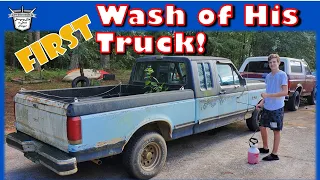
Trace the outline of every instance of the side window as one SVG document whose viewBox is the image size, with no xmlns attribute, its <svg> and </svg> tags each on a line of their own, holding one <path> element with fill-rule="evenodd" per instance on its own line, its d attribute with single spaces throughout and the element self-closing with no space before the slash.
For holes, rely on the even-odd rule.
<svg viewBox="0 0 320 180">
<path fill-rule="evenodd" d="M 240 84 L 239 79 L 239 77 L 235 70 L 228 64 L 217 64 L 217 66 L 219 82 L 221 86 L 228 85 L 235 85 Z"/>
<path fill-rule="evenodd" d="M 303 64 L 305 71 L 306 76 L 307 75 L 311 75 L 312 74 L 310 69 L 306 63 L 303 63 Z"/>
<path fill-rule="evenodd" d="M 198 73 L 200 85 L 200 89 L 203 90 L 205 89 L 205 83 L 204 72 L 202 66 L 203 65 L 199 63 L 197 64 L 198 68 Z"/>
<path fill-rule="evenodd" d="M 302 73 L 302 66 L 300 62 L 298 61 L 290 61 L 291 72 L 294 73 Z"/>
<path fill-rule="evenodd" d="M 205 75 L 206 79 L 205 77 L 206 81 L 207 89 L 210 88 L 214 87 L 212 85 L 212 79 L 210 67 L 209 63 L 204 63 L 204 67 Z"/>
<path fill-rule="evenodd" d="M 212 88 L 213 86 L 212 79 L 212 75 L 210 65 L 209 63 L 198 63 L 197 65 L 198 69 L 198 73 L 200 84 L 200 89 L 203 90 L 207 90 Z"/>
</svg>

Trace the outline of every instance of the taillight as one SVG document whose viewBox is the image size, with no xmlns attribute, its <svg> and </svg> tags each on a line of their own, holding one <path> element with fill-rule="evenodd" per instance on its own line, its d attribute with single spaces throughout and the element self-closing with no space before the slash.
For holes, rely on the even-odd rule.
<svg viewBox="0 0 320 180">
<path fill-rule="evenodd" d="M 82 142 L 82 135 L 81 122 L 81 118 L 79 117 L 68 117 L 67 120 L 67 136 L 70 144 L 81 144 Z"/>
</svg>

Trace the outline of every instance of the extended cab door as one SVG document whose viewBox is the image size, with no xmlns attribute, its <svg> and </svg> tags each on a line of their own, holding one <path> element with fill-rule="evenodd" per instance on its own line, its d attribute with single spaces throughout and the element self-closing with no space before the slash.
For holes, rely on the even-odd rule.
<svg viewBox="0 0 320 180">
<path fill-rule="evenodd" d="M 200 124 L 205 122 L 212 121 L 218 118 L 218 107 L 219 99 L 218 94 L 219 88 L 218 90 L 219 85 L 217 84 L 216 83 L 213 75 L 214 71 L 213 67 L 213 62 L 209 60 L 205 60 L 203 61 L 193 61 L 193 68 L 194 72 L 193 73 L 195 85 L 196 103 L 196 123 Z"/>
<path fill-rule="evenodd" d="M 217 76 L 219 80 L 220 92 L 219 99 L 220 101 L 218 110 L 221 117 L 235 114 L 242 113 L 247 110 L 248 106 L 248 93 L 245 88 L 245 86 L 241 86 L 240 83 L 241 76 L 240 75 L 233 65 L 234 64 L 222 62 L 217 62 L 216 66 L 217 72 Z"/>
</svg>

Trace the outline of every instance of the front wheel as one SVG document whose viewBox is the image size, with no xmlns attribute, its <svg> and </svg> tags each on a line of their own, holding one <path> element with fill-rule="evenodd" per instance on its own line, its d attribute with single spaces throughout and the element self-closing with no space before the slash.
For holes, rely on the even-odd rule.
<svg viewBox="0 0 320 180">
<path fill-rule="evenodd" d="M 308 104 L 311 105 L 315 105 L 316 103 L 316 87 L 315 87 L 312 92 L 310 96 L 307 97 Z"/>
<path fill-rule="evenodd" d="M 291 111 L 295 111 L 299 109 L 300 103 L 300 93 L 298 91 L 294 91 L 296 92 L 292 95 L 293 96 L 289 98 L 288 105 L 288 109 Z"/>
<path fill-rule="evenodd" d="M 167 153 L 167 148 L 166 143 L 163 137 L 159 133 L 155 132 L 146 132 L 135 136 L 130 140 L 125 149 L 123 159 L 124 164 L 129 174 L 134 177 L 140 179 L 149 179 L 155 176 L 160 172 L 164 165 L 166 161 Z"/>
</svg>

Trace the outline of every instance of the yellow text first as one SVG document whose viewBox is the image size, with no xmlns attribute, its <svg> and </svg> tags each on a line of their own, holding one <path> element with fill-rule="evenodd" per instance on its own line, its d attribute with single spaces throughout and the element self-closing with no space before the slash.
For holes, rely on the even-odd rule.
<svg viewBox="0 0 320 180">
<path fill-rule="evenodd" d="M 82 35 L 86 41 L 90 40 L 93 37 L 90 30 L 88 26 L 91 22 L 87 14 L 81 17 L 68 24 L 67 24 L 60 28 L 59 33 L 52 33 L 47 35 L 43 37 L 39 40 L 20 50 L 15 53 L 15 55 L 22 66 L 25 72 L 28 73 L 34 70 L 34 64 L 38 61 L 40 65 L 42 65 L 54 59 L 60 55 L 62 55 L 68 50 L 62 47 L 63 41 L 64 40 L 71 42 L 68 46 L 71 50 L 78 46 L 78 39 L 72 34 L 79 30 Z M 29 59 L 33 54 L 35 58 Z"/>
</svg>

